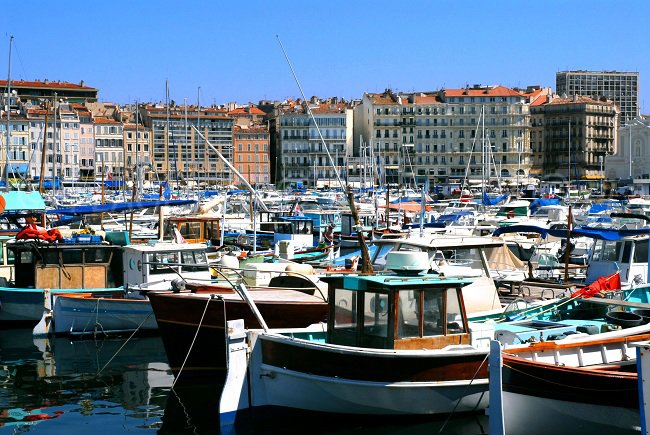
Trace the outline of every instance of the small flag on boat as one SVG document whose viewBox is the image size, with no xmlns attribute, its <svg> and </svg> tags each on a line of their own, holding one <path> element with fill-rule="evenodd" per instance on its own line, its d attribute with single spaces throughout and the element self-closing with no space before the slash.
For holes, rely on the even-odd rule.
<svg viewBox="0 0 650 435">
<path fill-rule="evenodd" d="M 572 294 L 573 298 L 581 297 L 584 298 L 589 298 L 594 296 L 601 292 L 604 292 L 614 290 L 620 290 L 621 288 L 620 272 L 618 271 L 613 274 L 605 276 L 599 278 L 591 284 L 586 286 Z"/>
</svg>

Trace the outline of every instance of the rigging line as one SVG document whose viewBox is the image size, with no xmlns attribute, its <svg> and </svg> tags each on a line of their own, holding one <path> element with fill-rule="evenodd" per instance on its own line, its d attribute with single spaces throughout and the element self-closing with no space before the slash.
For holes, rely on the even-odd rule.
<svg viewBox="0 0 650 435">
<path fill-rule="evenodd" d="M 21 58 L 20 53 L 17 49 L 18 48 L 16 45 L 16 41 L 14 41 L 14 50 L 15 50 L 18 57 L 19 62 L 21 71 L 22 71 L 22 77 L 29 77 L 25 70 L 24 65 Z"/>
<path fill-rule="evenodd" d="M 476 133 L 473 138 L 471 147 L 463 181 L 461 184 L 461 200 L 462 198 L 462 192 L 466 185 L 469 191 L 469 183 L 468 179 L 470 170 L 472 154 L 473 154 L 478 136 Z M 475 132 L 479 129 L 481 121 L 481 117 L 483 116 L 483 112 L 480 112 Z"/>
<path fill-rule="evenodd" d="M 299 89 L 307 110 L 315 126 L 318 133 L 320 139 L 323 145 L 337 180 L 341 188 L 344 192 L 347 190 L 342 181 L 340 177 L 338 169 L 334 162 L 326 142 L 325 141 L 319 126 L 308 103 L 304 92 L 289 58 L 280 39 L 279 35 L 276 35 L 278 42 L 293 75 L 295 81 Z"/>
</svg>

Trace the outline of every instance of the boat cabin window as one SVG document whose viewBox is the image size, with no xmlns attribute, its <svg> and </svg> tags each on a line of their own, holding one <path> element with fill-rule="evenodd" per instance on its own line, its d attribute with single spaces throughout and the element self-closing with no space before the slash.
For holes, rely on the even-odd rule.
<svg viewBox="0 0 650 435">
<path fill-rule="evenodd" d="M 443 298 L 443 294 L 440 292 L 424 292 L 423 311 L 423 336 L 431 336 L 443 334 L 443 329 L 441 315 L 444 311 Z"/>
<path fill-rule="evenodd" d="M 483 269 L 484 267 L 482 259 L 482 253 L 480 249 L 476 248 L 470 248 L 466 249 L 446 249 L 441 251 L 448 266 L 463 266 L 479 270 Z"/>
<path fill-rule="evenodd" d="M 6 249 L 6 241 L 9 239 L 0 239 L 0 264 L 13 264 L 14 258 L 14 253 L 12 250 Z M 6 254 L 6 259 L 5 257 Z"/>
<path fill-rule="evenodd" d="M 621 261 L 623 263 L 629 263 L 630 259 L 630 256 L 633 244 L 631 241 L 626 241 L 625 243 L 624 241 L 623 255 Z"/>
<path fill-rule="evenodd" d="M 446 292 L 446 328 L 445 335 L 455 334 L 465 333 L 464 323 L 459 296 L 459 292 L 455 289 L 448 289 Z"/>
<path fill-rule="evenodd" d="M 268 231 L 281 234 L 292 234 L 292 225 L 288 222 L 284 223 L 278 222 L 264 222 L 260 224 L 260 231 Z"/>
<path fill-rule="evenodd" d="M 112 255 L 112 251 L 108 249 L 96 248 L 94 249 L 88 249 L 84 250 L 84 259 L 85 263 L 109 263 Z"/>
<path fill-rule="evenodd" d="M 635 242 L 634 257 L 634 262 L 639 263 L 644 263 L 648 262 L 648 240 L 640 240 Z"/>
<path fill-rule="evenodd" d="M 615 241 L 597 240 L 594 249 L 594 255 L 593 260 L 598 261 L 619 261 L 621 246 L 623 244 Z"/>
<path fill-rule="evenodd" d="M 205 252 L 201 251 L 182 251 L 182 271 L 194 271 L 207 270 L 208 266 L 207 258 Z"/>
<path fill-rule="evenodd" d="M 381 337 L 388 337 L 388 295 L 379 293 L 369 292 L 364 292 L 364 334 Z"/>
<path fill-rule="evenodd" d="M 397 339 L 424 337 L 440 335 L 460 334 L 465 332 L 464 321 L 457 289 L 452 288 L 445 290 L 437 291 L 403 290 L 399 292 L 398 322 Z"/>
<path fill-rule="evenodd" d="M 153 264 L 150 264 L 150 274 L 160 274 L 173 272 L 171 268 L 173 266 L 178 266 L 179 261 L 178 252 L 160 252 L 152 254 L 150 261 Z"/>
<path fill-rule="evenodd" d="M 201 222 L 186 222 L 181 224 L 179 230 L 182 236 L 187 239 L 200 239 L 200 234 Z"/>
<path fill-rule="evenodd" d="M 334 295 L 335 306 L 333 330 L 332 331 L 335 341 L 340 344 L 356 345 L 357 315 L 357 292 L 349 290 L 336 288 Z"/>
</svg>

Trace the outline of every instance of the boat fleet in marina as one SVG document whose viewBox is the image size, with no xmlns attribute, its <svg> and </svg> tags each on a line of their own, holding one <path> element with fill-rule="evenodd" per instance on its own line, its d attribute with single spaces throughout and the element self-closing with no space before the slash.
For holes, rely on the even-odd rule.
<svg viewBox="0 0 650 435">
<path fill-rule="evenodd" d="M 115 334 L 160 333 L 175 381 L 213 382 L 221 388 L 219 414 L 223 431 L 234 427 L 241 418 L 258 418 L 278 408 L 352 415 L 445 415 L 470 412 L 489 412 L 491 433 L 515 433 L 531 426 L 521 424 L 521 415 L 539 409 L 539 433 L 549 433 L 540 425 L 549 419 L 600 431 L 639 431 L 645 421 L 640 380 L 644 375 L 635 343 L 650 340 L 650 288 L 648 281 L 650 202 L 641 198 L 595 199 L 568 202 L 561 198 L 511 198 L 507 195 L 432 199 L 426 192 L 368 189 L 347 192 L 333 191 L 220 190 L 197 192 L 170 192 L 149 198 L 124 193 L 110 200 L 62 204 L 34 192 L 2 192 L 0 323 L 3 327 L 30 326 L 35 336 L 101 337 Z"/>
</svg>

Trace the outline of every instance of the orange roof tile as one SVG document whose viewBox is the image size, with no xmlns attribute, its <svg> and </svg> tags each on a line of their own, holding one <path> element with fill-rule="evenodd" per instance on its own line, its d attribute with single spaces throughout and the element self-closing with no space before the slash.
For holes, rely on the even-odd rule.
<svg viewBox="0 0 650 435">
<path fill-rule="evenodd" d="M 538 95 L 530 104 L 530 106 L 533 107 L 540 106 L 546 104 L 547 100 L 547 95 Z"/>
<path fill-rule="evenodd" d="M 265 115 L 265 113 L 256 107 L 240 107 L 242 108 L 237 108 L 227 113 L 231 116 L 242 115 Z"/>
<path fill-rule="evenodd" d="M 120 122 L 110 118 L 102 117 L 97 117 L 93 119 L 93 122 L 99 124 L 121 124 Z"/>
<path fill-rule="evenodd" d="M 491 87 L 470 88 L 460 89 L 444 89 L 443 91 L 446 97 L 475 96 L 505 97 L 510 96 L 522 96 L 521 93 L 504 86 L 495 86 Z"/>
<path fill-rule="evenodd" d="M 415 104 L 434 104 L 441 103 L 441 102 L 440 98 L 436 95 L 417 95 L 419 96 L 415 96 Z"/>
</svg>

